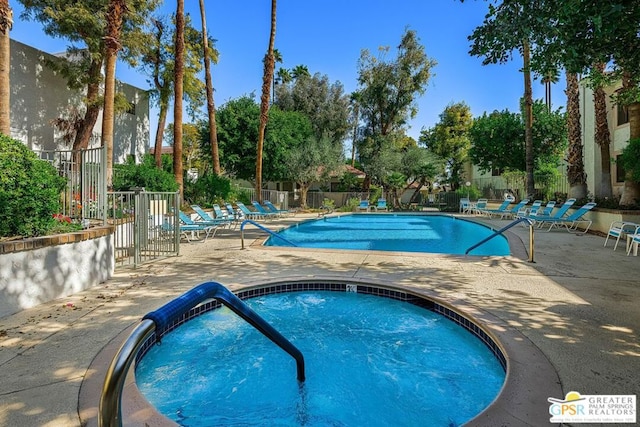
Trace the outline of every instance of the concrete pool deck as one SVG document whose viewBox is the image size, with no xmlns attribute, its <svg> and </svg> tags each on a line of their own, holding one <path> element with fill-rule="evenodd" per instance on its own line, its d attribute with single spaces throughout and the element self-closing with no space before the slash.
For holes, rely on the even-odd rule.
<svg viewBox="0 0 640 427">
<path fill-rule="evenodd" d="M 206 243 L 181 244 L 181 255 L 141 266 L 137 269 L 119 269 L 111 280 L 89 290 L 0 319 L 0 426 L 81 426 L 86 419 L 91 426 L 96 424 L 90 414 L 97 409 L 98 400 L 78 408 L 82 381 L 102 380 L 91 364 L 101 350 L 126 329 L 137 323 L 143 315 L 204 281 L 215 280 L 236 291 L 244 285 L 277 278 L 329 276 L 388 282 L 411 289 L 424 290 L 449 301 L 460 301 L 488 312 L 524 335 L 544 353 L 557 372 L 563 392 L 576 391 L 582 394 L 640 394 L 640 340 L 637 333 L 640 328 L 640 258 L 626 255 L 623 245 L 613 252 L 611 241 L 604 249 L 604 237 L 593 235 L 574 235 L 562 230 L 536 231 L 534 263 L 515 257 L 467 257 L 430 254 L 408 254 L 251 247 L 242 250 L 239 231 L 223 230 Z M 298 216 L 265 223 L 269 228 L 277 228 L 312 216 Z M 245 246 L 265 235 L 248 227 L 245 231 Z M 512 232 L 528 246 L 528 228 L 515 226 Z M 499 228 L 508 221 L 479 219 Z"/>
</svg>

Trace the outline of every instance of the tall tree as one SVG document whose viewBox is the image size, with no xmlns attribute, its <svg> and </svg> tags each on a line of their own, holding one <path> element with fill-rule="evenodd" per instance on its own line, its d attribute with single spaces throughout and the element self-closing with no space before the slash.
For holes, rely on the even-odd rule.
<svg viewBox="0 0 640 427">
<path fill-rule="evenodd" d="M 264 68 L 260 114 L 260 121 L 257 145 L 256 154 L 256 174 L 255 191 L 257 200 L 262 203 L 262 169 L 263 151 L 265 131 L 268 120 L 271 83 L 273 79 L 274 75 L 275 60 L 274 55 L 274 49 L 276 26 L 276 0 L 271 0 L 271 19 L 269 43 L 267 52 L 264 58 Z"/>
<path fill-rule="evenodd" d="M 8 0 L 0 0 L 0 132 L 6 135 L 10 135 L 10 38 L 9 34 L 13 23 L 12 16 L 12 10 L 9 5 Z"/>
<path fill-rule="evenodd" d="M 368 191 L 368 186 L 371 181 L 370 165 L 382 151 L 391 138 L 403 138 L 405 124 L 418 113 L 415 103 L 415 97 L 424 93 L 431 74 L 431 69 L 437 63 L 428 57 L 415 31 L 406 29 L 397 48 L 397 55 L 394 61 L 385 60 L 385 56 L 389 48 L 381 48 L 379 57 L 374 57 L 366 50 L 362 51 L 358 64 L 358 90 L 361 95 L 360 110 L 363 123 L 363 137 L 358 147 L 359 159 L 367 175 L 365 179 L 364 189 Z"/>
<path fill-rule="evenodd" d="M 158 123 L 154 140 L 156 167 L 162 168 L 161 154 L 168 110 L 173 96 L 175 31 L 175 16 L 171 16 L 172 22 L 169 26 L 166 22 L 167 17 L 155 17 L 150 20 L 149 40 L 138 64 L 140 71 L 147 75 L 150 86 L 150 97 L 159 107 Z M 205 87 L 200 78 L 203 64 L 199 59 L 202 53 L 202 34 L 191 25 L 189 16 L 185 16 L 185 65 L 183 69 L 184 97 L 187 102 L 187 110 L 194 118 L 196 114 L 205 103 Z M 213 41 L 209 39 L 210 52 L 214 55 L 211 59 L 215 62 L 217 57 L 217 51 L 212 47 Z"/>
<path fill-rule="evenodd" d="M 114 114 L 115 86 L 115 75 L 117 56 L 117 52 L 121 49 L 120 35 L 123 17 L 127 12 L 127 7 L 124 0 L 110 0 L 109 5 L 106 22 L 105 41 L 105 78 L 104 101 L 102 129 L 102 145 L 106 147 L 106 153 L 107 187 L 112 188 L 113 150 Z"/>
<path fill-rule="evenodd" d="M 184 193 L 183 178 L 182 145 L 182 135 L 183 103 L 184 83 L 183 79 L 184 75 L 184 48 L 185 44 L 184 35 L 185 27 L 184 4 L 184 0 L 177 0 L 176 19 L 175 47 L 174 50 L 175 54 L 174 67 L 174 121 L 173 125 L 174 133 L 173 156 L 173 162 L 175 178 L 179 186 L 180 197 L 181 201 Z"/>
<path fill-rule="evenodd" d="M 533 116 L 533 103 L 531 81 L 531 51 L 534 34 L 546 34 L 551 24 L 539 19 L 538 15 L 544 2 L 532 2 L 525 0 L 504 1 L 497 6 L 489 3 L 489 10 L 482 24 L 475 29 L 468 39 L 472 42 L 470 53 L 476 56 L 483 57 L 483 65 L 499 63 L 505 63 L 510 60 L 513 51 L 518 51 L 523 59 L 525 136 L 526 168 L 526 189 L 527 195 L 533 197 L 535 193 L 534 174 L 535 160 L 533 154 L 533 138 L 532 134 Z"/>
<path fill-rule="evenodd" d="M 599 191 L 599 196 L 610 199 L 613 195 L 611 168 L 610 139 L 610 134 L 607 116 L 606 96 L 601 79 L 604 77 L 605 63 L 598 63 L 592 67 L 593 72 L 599 75 L 598 81 L 594 84 L 593 89 L 595 124 L 595 131 L 594 138 L 595 142 L 599 147 L 601 160 L 600 165 L 601 169 Z"/>
<path fill-rule="evenodd" d="M 556 33 L 545 53 L 563 51 L 562 62 L 569 72 L 582 73 L 594 64 L 603 63 L 612 64 L 611 72 L 607 74 L 610 84 L 618 84 L 622 80 L 622 89 L 615 98 L 615 103 L 628 106 L 630 127 L 630 141 L 640 137 L 640 39 L 637 34 L 640 21 L 640 3 L 635 1 L 599 0 L 565 0 L 561 2 L 546 1 L 547 10 L 536 18 L 543 22 L 553 20 Z M 640 196 L 640 183 L 625 179 L 624 189 L 620 201 L 620 205 L 632 205 Z"/>
<path fill-rule="evenodd" d="M 209 48 L 205 13 L 204 0 L 199 0 L 201 16 L 202 26 L 203 59 L 204 63 L 206 87 L 207 101 L 207 108 L 209 123 L 209 136 L 211 148 L 213 166 L 213 170 L 216 175 L 220 175 L 221 171 L 218 147 L 217 128 L 216 130 L 215 108 L 213 88 L 210 67 L 210 57 L 213 55 Z"/>
<path fill-rule="evenodd" d="M 426 130 L 422 130 L 419 140 L 427 149 L 443 159 L 447 162 L 447 168 L 449 175 L 449 181 L 454 189 L 459 189 L 463 176 L 463 168 L 468 158 L 468 155 L 471 145 L 469 133 L 473 120 L 470 109 L 464 102 L 449 104 L 440 115 L 440 120 L 433 128 Z"/>
<path fill-rule="evenodd" d="M 570 185 L 569 192 L 569 197 L 580 199 L 587 197 L 587 190 L 586 175 L 584 171 L 581 125 L 580 120 L 580 102 L 578 77 L 575 73 L 566 72 L 567 118 L 567 132 L 569 145 L 567 157 L 567 177 Z"/>
<path fill-rule="evenodd" d="M 27 20 L 34 20 L 43 24 L 43 31 L 50 36 L 66 39 L 69 43 L 67 47 L 67 54 L 74 61 L 48 61 L 47 64 L 66 79 L 69 87 L 76 90 L 85 90 L 85 105 L 84 114 L 79 116 L 74 126 L 77 130 L 73 144 L 73 149 L 86 148 L 103 104 L 102 95 L 100 91 L 102 83 L 102 67 L 104 62 L 106 17 L 109 2 L 105 0 L 98 1 L 90 0 L 18 0 L 25 7 L 21 17 Z M 147 22 L 148 14 L 157 7 L 158 0 L 125 0 L 129 12 L 123 21 L 121 37 L 122 53 L 127 52 L 128 57 L 134 57 L 147 42 L 147 38 L 142 35 L 143 24 Z"/>
<path fill-rule="evenodd" d="M 344 94 L 344 89 L 340 82 L 330 83 L 328 77 L 317 73 L 313 76 L 302 75 L 296 78 L 292 85 L 279 85 L 277 89 L 278 93 L 276 105 L 285 111 L 297 111 L 306 115 L 311 121 L 317 139 L 327 137 L 337 144 L 342 144 L 348 130 L 348 96 Z"/>
</svg>

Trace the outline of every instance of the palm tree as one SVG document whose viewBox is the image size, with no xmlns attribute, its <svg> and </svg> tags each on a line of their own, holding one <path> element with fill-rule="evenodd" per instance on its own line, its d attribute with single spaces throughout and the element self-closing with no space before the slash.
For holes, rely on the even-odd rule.
<svg viewBox="0 0 640 427">
<path fill-rule="evenodd" d="M 270 35 L 268 49 L 264 59 L 264 69 L 262 90 L 260 114 L 259 134 L 258 137 L 256 157 L 256 174 L 255 191 L 257 200 L 262 203 L 262 164 L 264 137 L 266 127 L 268 120 L 270 93 L 271 83 L 273 79 L 275 62 L 274 55 L 274 49 L 276 25 L 276 0 L 271 0 L 271 20 Z"/>
<path fill-rule="evenodd" d="M 175 179 L 179 186 L 180 198 L 182 201 L 183 191 L 183 176 L 182 153 L 182 141 L 183 131 L 182 126 L 183 104 L 183 97 L 184 57 L 185 41 L 184 37 L 185 29 L 184 0 L 177 0 L 175 40 L 174 83 L 174 117 L 173 130 L 174 134 L 173 149 L 173 163 Z"/>
<path fill-rule="evenodd" d="M 10 135 L 10 39 L 9 35 L 12 25 L 12 9 L 10 8 L 8 0 L 0 0 L 0 132 L 6 135 Z"/>
<path fill-rule="evenodd" d="M 298 65 L 292 69 L 292 76 L 295 80 L 304 76 L 306 77 L 310 77 L 310 73 L 307 66 L 303 65 Z"/>
<path fill-rule="evenodd" d="M 595 137 L 594 137 L 596 144 L 600 147 L 601 161 L 601 172 L 599 196 L 609 198 L 613 196 L 611 176 L 610 141 L 610 135 L 607 117 L 606 94 L 601 84 L 594 88 L 594 92 Z M 603 74 L 605 69 L 605 63 L 594 64 L 594 71 Z"/>
<path fill-rule="evenodd" d="M 105 35 L 105 77 L 104 100 L 102 130 L 102 145 L 106 147 L 107 188 L 111 188 L 112 184 L 113 152 L 114 112 L 115 86 L 115 73 L 117 58 L 117 54 L 121 47 L 120 40 L 120 33 L 123 17 L 127 10 L 125 0 L 110 0 L 108 9 Z"/>
<path fill-rule="evenodd" d="M 587 191 L 586 176 L 584 168 L 579 104 L 580 104 L 578 76 L 574 73 L 566 72 L 567 87 L 566 91 L 567 97 L 567 134 L 569 143 L 567 163 L 567 176 L 570 186 L 569 193 L 569 197 L 579 199 L 587 196 Z"/>
<path fill-rule="evenodd" d="M 199 0 L 200 6 L 202 25 L 203 51 L 203 56 L 205 72 L 206 89 L 207 97 L 207 107 L 209 123 L 209 131 L 210 135 L 209 139 L 211 147 L 214 174 L 220 175 L 221 171 L 218 148 L 217 129 L 215 114 L 215 107 L 211 74 L 210 69 L 210 58 L 211 52 L 209 51 L 205 12 L 204 4 L 204 0 Z"/>
</svg>

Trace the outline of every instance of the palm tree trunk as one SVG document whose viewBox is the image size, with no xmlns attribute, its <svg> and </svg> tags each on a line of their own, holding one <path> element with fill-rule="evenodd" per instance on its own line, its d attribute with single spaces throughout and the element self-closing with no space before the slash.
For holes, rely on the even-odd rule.
<svg viewBox="0 0 640 427">
<path fill-rule="evenodd" d="M 620 204 L 622 206 L 628 206 L 637 205 L 640 200 L 640 183 L 634 180 L 630 171 L 626 173 Z M 635 103 L 628 105 L 630 130 L 630 139 L 636 139 L 640 138 L 640 103 L 636 102 Z"/>
<path fill-rule="evenodd" d="M 211 148 L 214 174 L 220 175 L 221 171 L 218 148 L 217 129 L 215 114 L 215 108 L 214 97 L 210 67 L 210 60 L 206 22 L 204 3 L 204 0 L 199 0 L 200 6 L 202 25 L 203 49 L 204 51 L 203 56 L 205 72 L 205 76 L 207 100 L 207 107 L 209 123 L 209 139 Z"/>
<path fill-rule="evenodd" d="M 601 166 L 599 191 L 598 196 L 605 198 L 612 198 L 613 192 L 611 174 L 610 135 L 607 118 L 606 99 L 606 95 L 604 90 L 600 85 L 594 89 L 595 136 L 594 134 L 595 143 L 600 147 Z M 605 63 L 601 63 L 594 66 L 600 73 L 604 73 L 605 67 Z"/>
<path fill-rule="evenodd" d="M 533 102 L 530 63 L 530 50 L 529 43 L 526 39 L 523 43 L 524 81 L 525 88 L 524 93 L 525 125 L 525 156 L 526 178 L 526 187 L 527 197 L 531 198 L 535 196 L 534 169 L 533 136 L 532 130 L 533 118 Z"/>
<path fill-rule="evenodd" d="M 107 18 L 105 45 L 106 50 L 105 61 L 105 78 L 104 101 L 102 129 L 102 143 L 106 148 L 107 187 L 112 188 L 113 150 L 114 112 L 115 86 L 115 73 L 117 57 L 117 53 L 121 46 L 119 41 L 123 15 L 126 13 L 126 4 L 124 0 L 110 0 Z"/>
<path fill-rule="evenodd" d="M 12 9 L 10 8 L 8 0 L 0 0 L 0 133 L 10 136 L 10 33 L 12 25 Z"/>
<path fill-rule="evenodd" d="M 261 101 L 259 132 L 257 146 L 256 159 L 256 176 L 255 191 L 257 200 L 262 203 L 262 164 L 264 137 L 266 127 L 268 119 L 271 82 L 273 78 L 275 62 L 273 51 L 274 47 L 276 27 L 276 0 L 272 0 L 271 15 L 271 29 L 268 50 L 264 60 L 264 70 Z"/>
<path fill-rule="evenodd" d="M 587 197 L 587 191 L 586 176 L 584 169 L 582 141 L 579 104 L 580 104 L 578 79 L 577 74 L 566 72 L 567 87 L 566 91 L 567 99 L 567 132 L 569 144 L 567 159 L 568 163 L 567 168 L 567 176 L 570 187 L 568 196 L 572 198 L 581 199 Z"/>
<path fill-rule="evenodd" d="M 179 186 L 180 200 L 183 200 L 184 191 L 183 186 L 182 146 L 183 134 L 182 130 L 183 100 L 184 52 L 185 46 L 184 33 L 185 29 L 184 0 L 177 0 L 176 22 L 175 45 L 174 86 L 174 122 L 173 126 L 174 138 L 173 162 L 175 179 Z"/>
</svg>

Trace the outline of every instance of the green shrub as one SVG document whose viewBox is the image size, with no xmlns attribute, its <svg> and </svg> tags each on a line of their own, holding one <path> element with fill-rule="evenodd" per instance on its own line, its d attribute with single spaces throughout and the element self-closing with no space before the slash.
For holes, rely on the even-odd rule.
<svg viewBox="0 0 640 427">
<path fill-rule="evenodd" d="M 623 168 L 633 181 L 640 183 L 640 137 L 635 139 L 631 139 L 626 147 L 622 151 L 620 158 Z M 624 179 L 627 179 L 626 175 Z"/>
<path fill-rule="evenodd" d="M 193 181 L 185 181 L 184 192 L 184 199 L 190 204 L 197 204 L 202 206 L 209 207 L 216 203 L 220 203 L 225 200 L 231 200 L 231 182 L 228 178 L 210 174 L 206 174 Z"/>
<path fill-rule="evenodd" d="M 121 165 L 114 165 L 113 186 L 113 191 L 128 191 L 132 188 L 137 187 L 143 187 L 146 191 L 163 192 L 174 192 L 178 190 L 178 185 L 173 174 L 162 169 L 158 169 L 152 156 L 146 155 L 141 164 L 135 164 L 134 160 L 130 159 L 127 164 Z"/>
<path fill-rule="evenodd" d="M 66 184 L 65 179 L 59 176 L 56 169 L 49 163 L 40 159 L 21 142 L 0 134 L 0 200 L 0 236 L 16 236 L 31 237 L 45 234 L 55 223 L 53 215 L 60 212 L 61 207 L 60 200 L 61 193 Z"/>
<path fill-rule="evenodd" d="M 356 210 L 360 203 L 360 199 L 357 197 L 353 197 L 348 199 L 345 205 L 341 206 L 338 210 L 338 211 L 343 212 L 351 212 Z"/>
</svg>

